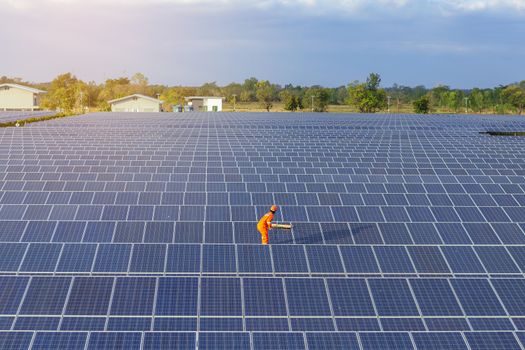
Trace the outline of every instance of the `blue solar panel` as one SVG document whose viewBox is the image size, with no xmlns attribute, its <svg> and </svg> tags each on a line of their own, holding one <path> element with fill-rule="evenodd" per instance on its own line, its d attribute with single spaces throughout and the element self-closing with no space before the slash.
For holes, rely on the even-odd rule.
<svg viewBox="0 0 525 350">
<path fill-rule="evenodd" d="M 272 253 L 275 271 L 275 272 L 302 273 L 308 273 L 308 268 L 307 261 L 303 247 L 299 246 L 294 246 L 276 245 L 272 247 Z"/>
<path fill-rule="evenodd" d="M 164 316 L 189 316 L 197 314 L 198 279 L 194 278 L 163 278 L 159 280 L 156 304 L 156 310 L 154 314 Z"/>
<path fill-rule="evenodd" d="M 450 273 L 448 266 L 438 247 L 428 246 L 409 246 L 408 248 L 411 258 L 418 273 Z"/>
<path fill-rule="evenodd" d="M 337 247 L 333 246 L 307 246 L 307 252 L 310 269 L 312 273 L 343 273 L 344 271 L 343 264 L 340 257 L 339 252 Z"/>
<path fill-rule="evenodd" d="M 106 317 L 63 317 L 61 325 L 60 330 L 65 331 L 104 331 L 106 322 Z"/>
<path fill-rule="evenodd" d="M 115 333 L 117 332 L 100 333 L 91 333 L 88 344 L 88 349 L 92 350 L 105 349 L 103 350 L 120 349 L 140 349 L 141 345 L 141 333 L 134 333 L 130 332 L 126 333 Z"/>
<path fill-rule="evenodd" d="M 84 347 L 87 339 L 87 333 L 77 333 L 70 332 L 66 333 L 37 333 L 34 340 L 33 344 L 32 349 L 69 349 L 73 350 L 78 349 Z"/>
<path fill-rule="evenodd" d="M 65 312 L 68 315 L 106 315 L 108 310 L 114 282 L 114 278 L 100 277 L 93 278 L 81 277 L 77 277 L 73 282 L 69 296 Z"/>
<path fill-rule="evenodd" d="M 242 314 L 241 288 L 239 279 L 223 278 L 204 278 L 201 282 L 201 290 L 200 313 L 203 316 L 241 316 Z"/>
<path fill-rule="evenodd" d="M 345 266 L 347 272 L 362 273 L 375 273 L 379 272 L 379 267 L 377 262 L 373 251 L 371 247 L 353 246 L 347 247 L 341 247 L 340 249 L 341 253 Z"/>
<path fill-rule="evenodd" d="M 512 350 L 521 348 L 518 342 L 512 333 L 504 332 L 466 332 L 465 336 L 470 346 L 470 349 L 476 350 L 481 349 L 499 349 Z"/>
<path fill-rule="evenodd" d="M 303 335 L 300 333 L 253 333 L 253 349 L 280 349 L 285 350 L 289 349 L 300 350 L 305 348 Z"/>
<path fill-rule="evenodd" d="M 498 330 L 509 331 L 513 331 L 515 328 L 510 319 L 504 318 L 469 318 L 469 322 L 473 330 L 478 331 L 493 331 Z"/>
<path fill-rule="evenodd" d="M 29 281 L 29 277 L 2 276 L 0 279 L 0 284 L 3 288 L 0 288 L 0 314 L 9 314 L 13 315 L 17 313 L 18 307 L 21 301 Z"/>
<path fill-rule="evenodd" d="M 414 333 L 412 334 L 416 347 L 424 349 L 435 350 L 443 349 L 464 350 L 468 349 L 460 333 L 450 333 L 444 332 L 442 333 Z"/>
<path fill-rule="evenodd" d="M 146 333 L 144 337 L 144 349 L 163 349 L 186 348 L 194 348 L 196 344 L 196 338 L 195 334 L 189 333 Z"/>
<path fill-rule="evenodd" d="M 319 349 L 343 349 L 341 348 L 350 349 L 359 349 L 359 345 L 355 334 L 345 333 L 307 333 L 306 338 L 307 338 L 308 348 L 312 350 Z"/>
<path fill-rule="evenodd" d="M 24 350 L 29 348 L 33 336 L 33 332 L 9 332 L 11 333 L 4 332 L 0 332 L 0 348 L 5 349 L 20 350 Z"/>
<path fill-rule="evenodd" d="M 57 272 L 89 272 L 91 271 L 97 247 L 96 245 L 92 244 L 65 244 L 62 250 L 62 253 L 56 269 Z"/>
<path fill-rule="evenodd" d="M 362 348 L 368 350 L 393 349 L 415 349 L 413 347 L 408 333 L 361 333 L 360 336 Z"/>
<path fill-rule="evenodd" d="M 392 273 L 415 272 L 415 271 L 405 247 L 399 246 L 379 246 L 374 248 L 378 261 L 382 271 L 386 273 Z"/>
<path fill-rule="evenodd" d="M 335 316 L 375 316 L 375 312 L 371 298 L 369 294 L 367 285 L 364 280 L 340 279 L 329 279 L 327 282 Z"/>
<path fill-rule="evenodd" d="M 145 245 L 135 244 L 133 250 L 129 270 L 131 272 L 163 272 L 165 263 L 166 251 L 166 245 L 156 244 L 147 244 Z"/>
<path fill-rule="evenodd" d="M 419 314 L 414 300 L 411 294 L 408 284 L 406 280 L 396 279 L 371 279 L 369 282 L 370 289 L 377 309 L 377 313 L 381 316 L 418 316 Z"/>
<path fill-rule="evenodd" d="M 330 316 L 331 312 L 323 279 L 286 279 L 285 281 L 287 298 L 290 315 L 295 316 Z"/>
<path fill-rule="evenodd" d="M 60 317 L 18 317 L 14 325 L 14 330 L 33 330 L 52 331 L 57 330 L 59 326 L 60 321 Z"/>
<path fill-rule="evenodd" d="M 513 261 L 511 257 L 504 247 L 498 246 L 480 246 L 475 248 L 476 252 L 485 268 L 490 273 L 520 273 L 519 269 Z"/>
<path fill-rule="evenodd" d="M 502 316 L 506 314 L 496 295 L 487 280 L 479 279 L 457 279 L 451 281 L 453 287 L 460 302 L 461 303 L 466 314 L 470 316 Z"/>
<path fill-rule="evenodd" d="M 491 282 L 500 299 L 510 315 L 515 316 L 522 315 L 525 310 L 525 306 L 522 301 L 525 296 L 525 281 L 520 279 L 495 279 Z"/>
<path fill-rule="evenodd" d="M 525 214 L 525 161 L 521 138 L 496 138 L 478 133 L 489 128 L 523 129 L 524 122 L 514 117 L 469 116 L 331 115 L 277 114 L 150 114 L 102 113 L 35 124 L 24 128 L 0 129 L 0 286 L 0 337 L 2 348 L 56 347 L 127 348 L 328 348 L 512 348 L 522 338 L 525 288 L 520 277 L 525 268 Z M 293 230 L 271 230 L 269 247 L 261 245 L 255 223 L 274 204 L 280 205 L 274 221 L 294 224 Z"/>
<path fill-rule="evenodd" d="M 98 248 L 94 266 L 93 268 L 93 272 L 128 272 L 129 261 L 131 254 L 132 246 L 128 244 L 111 245 L 109 244 L 101 244 Z"/>
<path fill-rule="evenodd" d="M 411 279 L 410 284 L 420 307 L 422 315 L 427 316 L 460 316 L 463 314 L 450 285 L 448 281 L 443 279 Z"/>
<path fill-rule="evenodd" d="M 442 248 L 444 256 L 447 260 L 449 265 L 454 273 L 484 273 L 485 270 L 472 247 L 462 246 L 447 246 Z"/>
<path fill-rule="evenodd" d="M 222 349 L 226 350 L 231 349 L 250 349 L 250 338 L 249 333 L 203 333 L 199 335 L 198 344 L 198 348 L 201 349 L 218 350 Z"/>
<path fill-rule="evenodd" d="M 107 328 L 108 331 L 150 331 L 151 327 L 152 318 L 136 317 L 112 317 L 108 319 Z"/>
<path fill-rule="evenodd" d="M 33 272 L 53 272 L 55 268 L 62 249 L 62 244 L 57 244 L 34 243 L 29 245 L 27 252 L 20 268 L 20 271 Z"/>
<path fill-rule="evenodd" d="M 243 280 L 245 311 L 246 316 L 286 316 L 287 312 L 284 291 L 282 281 L 279 279 L 261 278 L 247 278 Z"/>
<path fill-rule="evenodd" d="M 156 280 L 153 278 L 117 278 L 113 295 L 110 313 L 112 315 L 150 315 L 152 314 L 155 292 Z"/>
<path fill-rule="evenodd" d="M 202 266 L 203 272 L 212 272 L 219 273 L 236 272 L 237 268 L 236 269 L 235 247 L 231 245 L 205 245 L 203 248 L 202 262 Z"/>
<path fill-rule="evenodd" d="M 33 277 L 30 283 L 20 310 L 20 313 L 24 315 L 61 315 L 62 313 L 70 285 L 71 279 L 70 277 Z"/>
</svg>

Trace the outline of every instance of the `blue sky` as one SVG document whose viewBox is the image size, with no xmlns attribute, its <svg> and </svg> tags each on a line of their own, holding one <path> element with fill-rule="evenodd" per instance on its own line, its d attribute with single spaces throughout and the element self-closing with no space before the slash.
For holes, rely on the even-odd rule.
<svg viewBox="0 0 525 350">
<path fill-rule="evenodd" d="M 525 79 L 525 0 L 265 0 L 261 1 L 247 0 L 0 0 L 0 15 L 4 30 L 0 31 L 0 75 L 16 76 L 31 81 L 49 81 L 59 73 L 70 71 L 82 79 L 100 82 L 108 78 L 143 72 L 154 83 L 170 85 L 197 85 L 213 81 L 222 85 L 252 76 L 282 84 L 338 86 L 365 79 L 369 72 L 380 72 L 385 86 L 394 84 L 432 87 L 442 83 L 460 88 L 489 87 Z"/>
</svg>

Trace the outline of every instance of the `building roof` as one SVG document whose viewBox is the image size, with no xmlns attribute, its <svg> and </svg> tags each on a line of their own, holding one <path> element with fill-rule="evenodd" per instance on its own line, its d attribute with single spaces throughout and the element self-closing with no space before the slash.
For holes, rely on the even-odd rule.
<svg viewBox="0 0 525 350">
<path fill-rule="evenodd" d="M 109 104 L 114 104 L 112 103 L 118 102 L 129 99 L 134 97 L 141 98 L 160 103 L 163 103 L 163 101 L 158 99 L 147 96 L 140 94 L 135 94 L 112 100 L 108 101 Z"/>
<path fill-rule="evenodd" d="M 0 88 L 6 86 L 13 88 L 16 88 L 27 91 L 37 94 L 46 93 L 46 91 L 41 90 L 26 86 L 17 84 L 9 83 L 3 83 L 5 84 L 0 84 Z"/>
<path fill-rule="evenodd" d="M 214 96 L 188 96 L 190 97 L 185 97 L 185 100 L 204 99 L 224 99 L 224 97 Z"/>
</svg>

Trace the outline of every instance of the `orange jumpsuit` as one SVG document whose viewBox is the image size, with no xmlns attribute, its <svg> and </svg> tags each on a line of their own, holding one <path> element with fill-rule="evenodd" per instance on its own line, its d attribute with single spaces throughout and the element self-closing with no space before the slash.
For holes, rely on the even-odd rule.
<svg viewBox="0 0 525 350">
<path fill-rule="evenodd" d="M 268 244 L 269 240 L 268 233 L 269 229 L 271 229 L 271 222 L 273 219 L 274 215 L 275 214 L 270 211 L 262 217 L 259 221 L 257 225 L 257 228 L 261 235 L 262 243 L 263 244 Z"/>
</svg>

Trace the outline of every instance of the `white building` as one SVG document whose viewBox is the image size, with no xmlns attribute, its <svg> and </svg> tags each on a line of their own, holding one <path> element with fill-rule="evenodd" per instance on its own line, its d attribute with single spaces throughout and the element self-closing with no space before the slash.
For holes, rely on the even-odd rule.
<svg viewBox="0 0 525 350">
<path fill-rule="evenodd" d="M 17 84 L 5 83 L 7 84 L 0 84 L 0 110 L 7 111 L 15 110 L 32 111 L 40 109 L 40 96 L 46 92 L 44 91 Z"/>
<path fill-rule="evenodd" d="M 188 105 L 192 106 L 194 111 L 211 112 L 222 112 L 222 103 L 223 97 L 201 96 L 191 96 L 185 98 L 188 104 Z"/>
<path fill-rule="evenodd" d="M 162 107 L 163 101 L 150 97 L 138 94 L 128 96 L 121 98 L 112 100 L 107 102 L 111 105 L 112 112 L 162 112 Z"/>
</svg>

